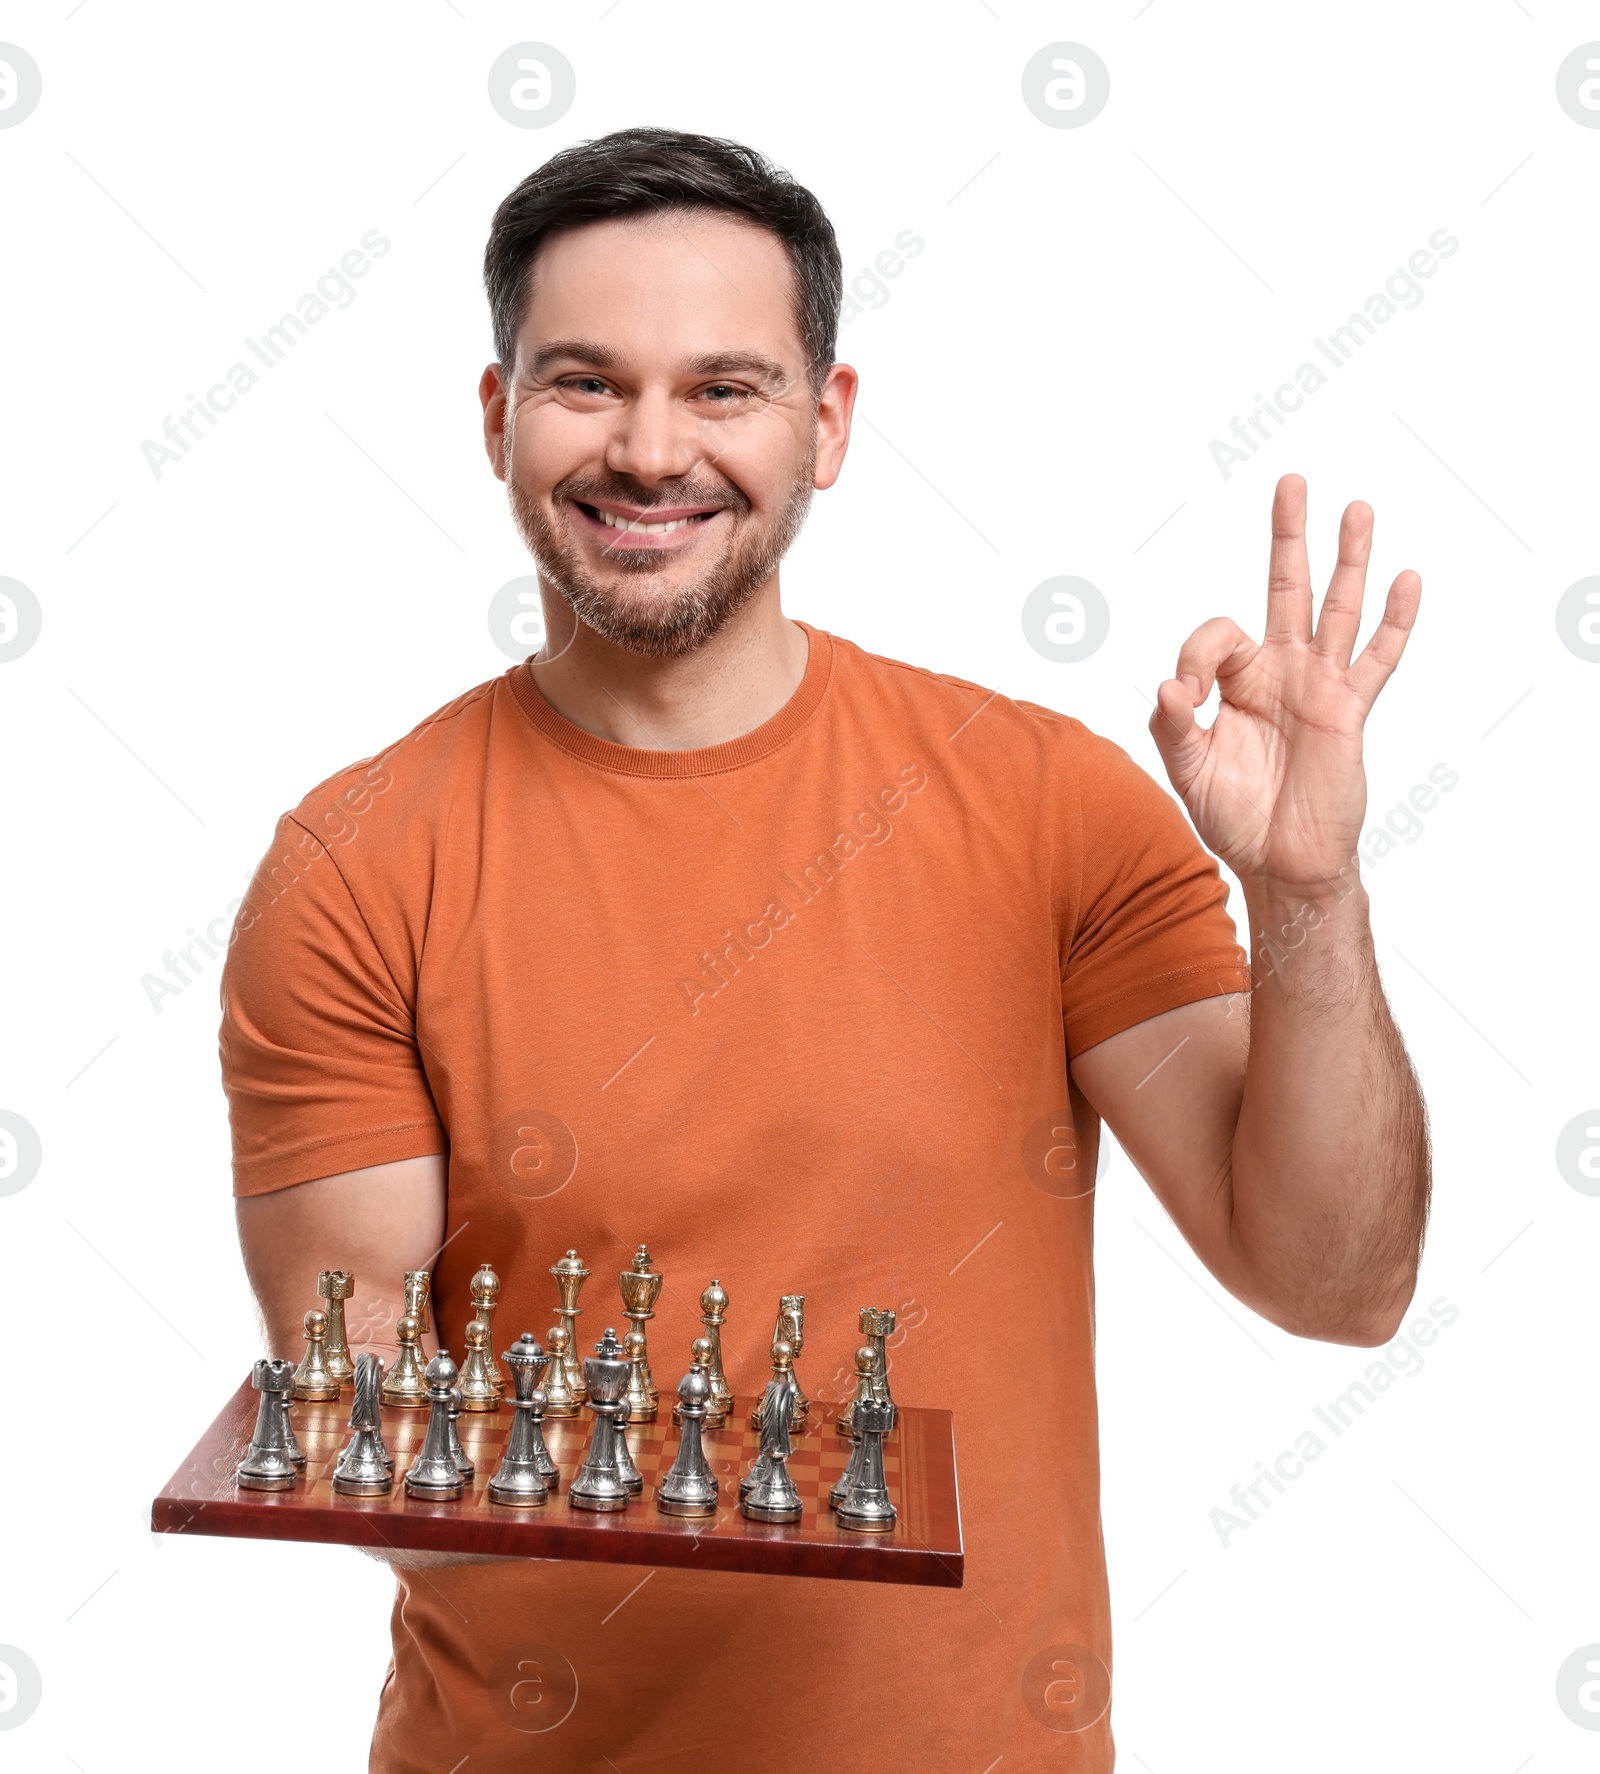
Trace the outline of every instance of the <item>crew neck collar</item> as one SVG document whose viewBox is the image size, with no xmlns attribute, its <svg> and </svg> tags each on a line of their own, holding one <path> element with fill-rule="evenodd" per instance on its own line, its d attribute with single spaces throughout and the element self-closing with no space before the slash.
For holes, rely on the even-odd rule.
<svg viewBox="0 0 1600 1774">
<path fill-rule="evenodd" d="M 529 660 L 511 668 L 506 675 L 516 704 L 542 736 L 570 755 L 599 768 L 626 775 L 656 778 L 677 778 L 710 775 L 742 768 L 772 753 L 798 733 L 820 705 L 832 680 L 833 640 L 827 632 L 797 621 L 809 641 L 805 672 L 793 695 L 772 717 L 748 733 L 716 745 L 680 750 L 661 750 L 627 747 L 591 734 L 564 718 L 547 700 L 533 678 Z"/>
</svg>

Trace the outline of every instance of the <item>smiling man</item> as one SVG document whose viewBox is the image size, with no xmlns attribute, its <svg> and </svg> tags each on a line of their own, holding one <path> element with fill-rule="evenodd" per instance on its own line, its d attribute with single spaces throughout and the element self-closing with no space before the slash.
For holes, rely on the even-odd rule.
<svg viewBox="0 0 1600 1774">
<path fill-rule="evenodd" d="M 394 1646 L 370 1763 L 383 1774 L 546 1769 L 984 1769 L 1108 1771 L 1112 1650 L 1099 1506 L 1091 1228 L 1102 1117 L 1214 1277 L 1291 1333 L 1368 1346 L 1394 1335 L 1414 1288 L 1429 1182 L 1424 1110 L 1380 987 L 1355 853 L 1365 803 L 1361 727 L 1414 622 L 1420 582 L 1402 573 L 1367 647 L 1355 658 L 1372 513 L 1352 505 L 1315 624 L 1298 479 L 1277 488 L 1264 640 L 1219 617 L 1197 627 L 1159 691 L 1151 731 L 1184 811 L 1119 749 L 1066 716 L 863 651 L 782 613 L 778 567 L 817 491 L 842 471 L 858 377 L 834 358 L 841 275 L 833 231 L 814 196 L 740 145 L 644 128 L 567 149 L 526 179 L 496 213 L 485 263 L 497 355 L 481 382 L 488 456 L 538 568 L 549 638 L 540 652 L 314 790 L 282 823 L 241 913 L 224 980 L 223 1067 L 232 1113 L 240 1236 L 275 1354 L 293 1354 L 318 1268 L 354 1269 L 353 1341 L 391 1347 L 405 1269 L 432 1267 L 437 1335 L 460 1353 L 472 1274 L 487 1257 L 502 1277 L 496 1344 L 553 1322 L 552 1261 L 574 1248 L 594 1270 L 582 1336 L 619 1318 L 610 1278 L 643 1239 L 667 1278 L 650 1338 L 664 1393 L 687 1367 L 699 1291 L 715 1275 L 731 1296 L 723 1349 L 736 1394 L 760 1389 L 779 1294 L 803 1291 L 813 1436 L 847 1391 L 861 1305 L 896 1307 L 895 1395 L 955 1411 L 968 1582 L 954 1591 L 573 1562 L 395 1557 Z M 1210 848 L 1241 879 L 1257 954 L 1251 975 Z M 1209 730 L 1194 718 L 1214 684 L 1222 704 Z"/>
</svg>

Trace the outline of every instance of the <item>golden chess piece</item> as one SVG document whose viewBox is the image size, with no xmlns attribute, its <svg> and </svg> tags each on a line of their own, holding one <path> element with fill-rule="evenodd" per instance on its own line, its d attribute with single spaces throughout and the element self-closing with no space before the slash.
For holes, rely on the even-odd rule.
<svg viewBox="0 0 1600 1774">
<path fill-rule="evenodd" d="M 725 1322 L 728 1297 L 719 1280 L 713 1279 L 700 1297 L 704 1334 L 712 1347 L 712 1360 L 708 1376 L 711 1386 L 711 1393 L 705 1421 L 707 1427 L 720 1428 L 727 1423 L 733 1404 L 733 1397 L 724 1374 L 721 1339 L 721 1325 Z M 675 1406 L 674 1421 L 681 1421 Z"/>
<path fill-rule="evenodd" d="M 644 1379 L 646 1355 L 645 1337 L 642 1331 L 635 1329 L 629 1331 L 622 1340 L 623 1351 L 630 1364 L 630 1373 L 626 1395 L 629 1423 L 635 1423 L 655 1421 L 659 1404 L 650 1395 Z"/>
<path fill-rule="evenodd" d="M 461 1366 L 456 1384 L 460 1395 L 462 1410 L 468 1412 L 494 1412 L 500 1408 L 501 1394 L 495 1387 L 495 1378 L 489 1353 L 489 1330 L 483 1319 L 475 1317 L 468 1322 L 465 1333 L 467 1354 Z"/>
<path fill-rule="evenodd" d="M 355 1278 L 351 1272 L 342 1270 L 324 1270 L 318 1275 L 317 1292 L 326 1302 L 327 1329 L 324 1341 L 324 1359 L 329 1370 L 341 1386 L 353 1384 L 354 1366 L 348 1347 L 343 1303 L 353 1295 Z"/>
<path fill-rule="evenodd" d="M 426 1408 L 430 1401 L 429 1389 L 420 1357 L 420 1332 L 418 1318 L 409 1312 L 400 1317 L 396 1325 L 398 1348 L 396 1359 L 381 1388 L 381 1402 L 387 1405 L 408 1408 Z"/>
<path fill-rule="evenodd" d="M 581 1416 L 580 1407 L 572 1389 L 569 1371 L 570 1336 L 564 1326 L 558 1325 L 547 1333 L 549 1364 L 543 1389 L 546 1397 L 545 1419 L 572 1419 Z"/>
<path fill-rule="evenodd" d="M 308 1401 L 338 1400 L 340 1384 L 326 1365 L 324 1341 L 328 1321 L 326 1315 L 318 1309 L 311 1309 L 304 1316 L 304 1332 L 308 1347 L 294 1377 L 294 1398 Z"/>
<path fill-rule="evenodd" d="M 429 1330 L 429 1300 L 431 1284 L 431 1273 L 425 1269 L 405 1272 L 404 1283 L 405 1313 L 416 1320 L 418 1336 L 426 1335 Z"/>
<path fill-rule="evenodd" d="M 888 1429 L 892 1430 L 897 1420 L 897 1407 L 889 1389 L 886 1338 L 895 1332 L 898 1315 L 894 1309 L 872 1308 L 861 1308 L 859 1320 L 859 1328 L 873 1349 L 875 1357 L 872 1398 L 889 1406 Z"/>
<path fill-rule="evenodd" d="M 664 1276 L 652 1270 L 648 1245 L 642 1244 L 637 1247 L 631 1269 L 619 1274 L 619 1282 L 625 1313 L 635 1330 L 643 1339 L 645 1322 L 654 1316 L 653 1309 L 662 1288 Z M 646 1345 L 641 1361 L 642 1385 L 650 1400 L 649 1420 L 653 1420 L 659 1405 L 659 1394 L 653 1379 Z M 639 1412 L 634 1411 L 633 1420 L 641 1420 Z"/>
<path fill-rule="evenodd" d="M 793 1360 L 797 1361 L 802 1350 L 804 1299 L 803 1295 L 783 1295 L 780 1300 L 772 1347 L 781 1342 L 787 1343 L 792 1353 Z M 791 1435 L 804 1432 L 809 1414 L 809 1402 L 800 1390 L 797 1375 L 791 1372 L 790 1379 L 794 1386 L 795 1398 L 791 1421 Z M 752 1404 L 748 1423 L 752 1429 L 760 1429 L 764 1395 Z"/>
<path fill-rule="evenodd" d="M 565 1362 L 568 1383 L 574 1399 L 581 1405 L 588 1397 L 581 1361 L 576 1353 L 579 1347 L 575 1321 L 582 1312 L 577 1303 L 582 1284 L 592 1274 L 583 1264 L 574 1250 L 570 1250 L 548 1270 L 557 1280 L 560 1297 L 558 1318 L 567 1335 L 568 1356 Z"/>
<path fill-rule="evenodd" d="M 873 1398 L 878 1357 L 873 1347 L 868 1343 L 857 1350 L 855 1359 L 856 1373 L 856 1390 L 836 1419 L 835 1428 L 840 1435 L 855 1438 L 854 1413 L 857 1404 Z"/>
<path fill-rule="evenodd" d="M 501 1287 L 499 1279 L 489 1264 L 483 1263 L 472 1278 L 469 1289 L 477 1320 L 484 1326 L 486 1333 L 485 1348 L 492 1349 L 492 1323 Z M 497 1398 L 503 1396 L 505 1388 L 503 1379 L 491 1357 L 487 1364 Z"/>
</svg>

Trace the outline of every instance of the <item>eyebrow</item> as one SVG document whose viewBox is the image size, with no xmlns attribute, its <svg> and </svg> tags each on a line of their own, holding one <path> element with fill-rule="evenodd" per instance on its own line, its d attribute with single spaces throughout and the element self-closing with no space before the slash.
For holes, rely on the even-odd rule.
<svg viewBox="0 0 1600 1774">
<path fill-rule="evenodd" d="M 536 379 L 543 379 L 552 366 L 561 361 L 572 361 L 603 370 L 618 370 L 625 367 L 625 360 L 620 353 L 597 341 L 580 338 L 552 340 L 537 349 L 528 360 L 529 374 Z M 705 354 L 689 359 L 684 367 L 687 373 L 694 375 L 752 374 L 766 384 L 788 385 L 793 379 L 783 365 L 761 353 L 750 351 L 725 351 Z"/>
</svg>

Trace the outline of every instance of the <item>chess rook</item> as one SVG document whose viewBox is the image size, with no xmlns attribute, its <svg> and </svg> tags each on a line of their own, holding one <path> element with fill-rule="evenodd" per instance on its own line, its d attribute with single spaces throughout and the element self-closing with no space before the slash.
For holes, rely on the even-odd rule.
<svg viewBox="0 0 1600 1774">
<path fill-rule="evenodd" d="M 487 1491 L 491 1501 L 508 1507 L 529 1508 L 544 1506 L 553 1487 L 545 1469 L 555 1470 L 541 1435 L 546 1397 L 537 1385 L 550 1358 L 529 1332 L 525 1334 L 501 1357 L 511 1373 L 514 1396 L 512 1425 L 500 1466 L 490 1480 Z"/>
<path fill-rule="evenodd" d="M 418 1317 L 408 1312 L 400 1317 L 396 1325 L 398 1348 L 396 1360 L 382 1386 L 381 1399 L 383 1404 L 396 1407 L 421 1408 L 429 1404 L 429 1390 L 421 1363 L 419 1342 L 420 1330 Z"/>
<path fill-rule="evenodd" d="M 631 1269 L 618 1275 L 625 1313 L 633 1327 L 623 1341 L 627 1349 L 632 1335 L 640 1338 L 636 1380 L 629 1382 L 630 1419 L 640 1422 L 654 1421 L 659 1407 L 659 1396 L 650 1368 L 644 1325 L 654 1315 L 653 1310 L 665 1278 L 652 1270 L 648 1245 L 641 1244 L 637 1248 Z"/>
<path fill-rule="evenodd" d="M 294 1397 L 308 1401 L 323 1401 L 338 1400 L 340 1389 L 339 1383 L 327 1366 L 324 1349 L 324 1342 L 328 1321 L 324 1312 L 314 1308 L 306 1313 L 303 1320 L 307 1349 L 294 1378 Z"/>
<path fill-rule="evenodd" d="M 352 1437 L 337 1460 L 331 1480 L 332 1489 L 341 1495 L 372 1496 L 390 1492 L 393 1482 L 393 1466 L 379 1436 L 382 1362 L 375 1354 L 364 1352 L 358 1357 L 353 1370 L 354 1398 L 349 1420 Z"/>
<path fill-rule="evenodd" d="M 324 1340 L 324 1359 L 329 1370 L 341 1387 L 353 1383 L 354 1369 L 348 1346 L 344 1312 L 345 1302 L 354 1293 L 355 1277 L 351 1272 L 342 1270 L 324 1270 L 318 1275 L 317 1292 L 326 1302 L 327 1329 Z"/>
<path fill-rule="evenodd" d="M 625 1507 L 631 1495 L 618 1460 L 617 1444 L 622 1438 L 626 1409 L 624 1400 L 630 1369 L 612 1330 L 608 1327 L 596 1347 L 596 1354 L 583 1362 L 589 1404 L 595 1418 L 587 1454 L 569 1489 L 569 1502 L 574 1508 L 592 1511 L 616 1511 Z"/>
<path fill-rule="evenodd" d="M 898 1415 L 892 1402 L 875 1398 L 864 1401 L 854 1414 L 858 1445 L 852 1456 L 853 1475 L 834 1512 L 839 1527 L 864 1532 L 889 1532 L 894 1528 L 898 1512 L 888 1496 L 883 1464 L 882 1441 Z"/>
<path fill-rule="evenodd" d="M 692 1347 L 693 1365 L 678 1386 L 678 1404 L 673 1417 L 681 1425 L 678 1447 L 671 1467 L 656 1489 L 657 1510 L 667 1515 L 700 1517 L 716 1514 L 719 1484 L 704 1455 L 702 1432 L 711 1392 L 708 1376 L 713 1351 L 708 1339 L 697 1338 Z"/>
<path fill-rule="evenodd" d="M 492 1324 L 500 1290 L 500 1281 L 488 1263 L 483 1263 L 473 1276 L 469 1288 L 477 1320 L 484 1326 L 484 1349 L 492 1350 Z M 485 1367 L 497 1399 L 504 1395 L 504 1384 L 491 1355 L 486 1357 Z"/>
<path fill-rule="evenodd" d="M 286 1360 L 265 1357 L 254 1364 L 251 1382 L 260 1395 L 254 1432 L 247 1453 L 236 1469 L 236 1482 L 240 1487 L 252 1490 L 272 1491 L 292 1489 L 299 1475 L 289 1452 L 284 1404 L 294 1385 L 294 1371 Z"/>
<path fill-rule="evenodd" d="M 461 1367 L 458 1384 L 463 1410 L 473 1413 L 498 1411 L 501 1395 L 488 1351 L 489 1329 L 487 1322 L 480 1316 L 468 1321 L 465 1332 L 467 1353 Z"/>
<path fill-rule="evenodd" d="M 548 1272 L 557 1279 L 560 1301 L 558 1316 L 567 1336 L 567 1346 L 574 1358 L 568 1365 L 567 1378 L 574 1400 L 581 1405 L 586 1397 L 585 1362 L 580 1370 L 575 1358 L 579 1346 L 575 1321 L 581 1312 L 577 1302 L 583 1283 L 591 1273 L 582 1263 L 574 1250 L 568 1250 Z"/>
<path fill-rule="evenodd" d="M 459 1370 L 448 1355 L 441 1352 L 428 1363 L 425 1376 L 428 1388 L 429 1416 L 423 1444 L 416 1460 L 405 1474 L 404 1487 L 407 1495 L 427 1500 L 451 1500 L 460 1498 L 464 1490 L 464 1481 L 451 1446 L 450 1404 Z"/>
</svg>

